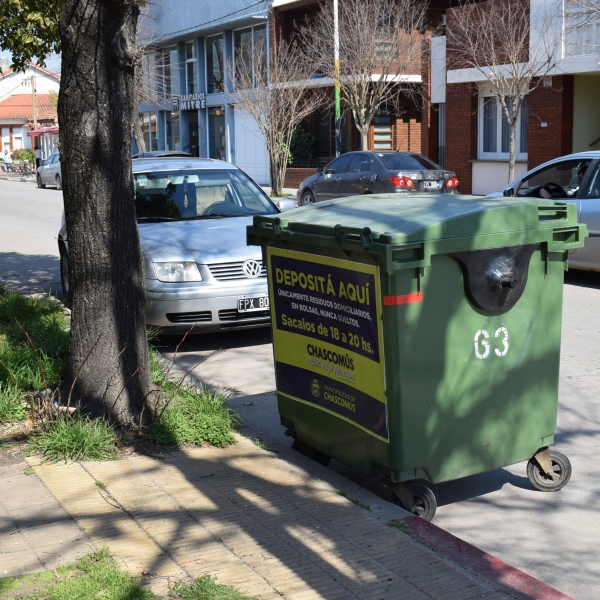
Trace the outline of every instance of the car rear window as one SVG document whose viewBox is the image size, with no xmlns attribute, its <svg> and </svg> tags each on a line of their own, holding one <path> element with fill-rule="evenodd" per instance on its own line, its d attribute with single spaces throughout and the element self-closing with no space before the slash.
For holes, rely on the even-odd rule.
<svg viewBox="0 0 600 600">
<path fill-rule="evenodd" d="M 415 154 L 395 153 L 378 153 L 377 155 L 387 169 L 392 170 L 441 170 L 440 166 L 423 156 Z"/>
<path fill-rule="evenodd" d="M 216 217 L 231 217 L 264 214 L 274 214 L 278 212 L 276 208 L 260 188 L 241 171 L 233 169 L 204 169 L 161 172 L 134 173 L 134 178 L 136 205 L 136 215 L 139 220 L 183 220 Z"/>
</svg>

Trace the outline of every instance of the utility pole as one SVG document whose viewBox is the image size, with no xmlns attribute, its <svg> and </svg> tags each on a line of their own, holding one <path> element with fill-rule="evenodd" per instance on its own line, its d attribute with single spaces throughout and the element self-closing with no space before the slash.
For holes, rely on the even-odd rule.
<svg viewBox="0 0 600 600">
<path fill-rule="evenodd" d="M 334 58 L 335 90 L 335 147 L 336 157 L 340 156 L 341 148 L 341 117 L 340 94 L 340 75 L 339 52 L 339 34 L 338 11 L 338 0 L 333 0 L 334 20 Z"/>
<path fill-rule="evenodd" d="M 35 81 L 35 77 L 36 76 L 32 75 L 30 81 L 31 79 L 32 95 L 33 120 L 33 126 L 36 130 L 38 126 L 37 121 L 37 115 L 36 94 Z"/>
</svg>

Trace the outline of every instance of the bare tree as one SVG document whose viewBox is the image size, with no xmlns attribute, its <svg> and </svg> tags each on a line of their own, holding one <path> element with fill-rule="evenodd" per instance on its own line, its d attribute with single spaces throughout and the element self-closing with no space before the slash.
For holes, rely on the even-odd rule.
<svg viewBox="0 0 600 600">
<path fill-rule="evenodd" d="M 458 7 L 450 11 L 447 16 L 447 45 L 448 69 L 473 69 L 480 80 L 484 81 L 500 104 L 502 113 L 509 130 L 509 162 L 508 181 L 513 181 L 516 156 L 516 138 L 518 121 L 522 111 L 525 96 L 540 86 L 545 76 L 557 67 L 562 40 L 561 19 L 557 13 L 537 12 L 535 16 L 535 28 L 533 28 L 529 2 L 525 0 L 490 0 L 478 3 L 473 0 L 466 0 Z"/>
<path fill-rule="evenodd" d="M 280 40 L 272 51 L 270 65 L 265 37 L 254 40 L 248 40 L 239 47 L 235 55 L 234 64 L 228 63 L 229 77 L 234 84 L 236 90 L 227 92 L 230 101 L 235 104 L 235 108 L 249 114 L 255 121 L 265 140 L 269 158 L 272 194 L 276 196 L 281 195 L 289 156 L 292 134 L 299 123 L 323 104 L 325 97 L 320 88 L 316 88 L 310 77 L 314 70 L 295 41 Z"/>
<path fill-rule="evenodd" d="M 421 72 L 422 33 L 425 28 L 426 3 L 419 0 L 344 0 L 339 3 L 339 81 L 343 104 L 351 111 L 356 126 L 361 136 L 362 149 L 367 149 L 369 127 L 375 115 L 384 107 L 398 109 L 403 95 L 419 96 L 419 88 L 415 85 Z M 334 14 L 331 0 L 326 1 L 311 25 L 304 30 L 303 41 L 316 66 L 324 75 L 335 81 L 337 76 L 334 63 Z"/>
</svg>

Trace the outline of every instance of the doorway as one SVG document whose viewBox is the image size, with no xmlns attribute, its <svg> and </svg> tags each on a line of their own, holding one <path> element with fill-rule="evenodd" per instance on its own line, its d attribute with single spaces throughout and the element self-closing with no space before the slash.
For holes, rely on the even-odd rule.
<svg viewBox="0 0 600 600">
<path fill-rule="evenodd" d="M 199 151 L 199 130 L 198 111 L 193 111 L 188 114 L 188 127 L 189 151 L 193 156 L 198 157 L 200 156 Z"/>
<path fill-rule="evenodd" d="M 208 127 L 209 149 L 209 158 L 216 158 L 222 160 L 227 160 L 226 138 L 225 127 L 225 116 L 223 107 L 213 107 L 208 109 Z"/>
</svg>

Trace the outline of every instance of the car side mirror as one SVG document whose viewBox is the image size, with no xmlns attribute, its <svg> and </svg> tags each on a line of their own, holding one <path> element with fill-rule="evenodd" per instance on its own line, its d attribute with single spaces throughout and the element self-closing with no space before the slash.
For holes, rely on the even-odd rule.
<svg viewBox="0 0 600 600">
<path fill-rule="evenodd" d="M 326 169 L 325 172 L 326 176 L 328 174 L 334 174 L 336 173 L 336 169 Z"/>
<path fill-rule="evenodd" d="M 508 197 L 513 197 L 515 196 L 515 192 L 514 188 L 508 188 L 503 191 L 503 196 Z"/>
<path fill-rule="evenodd" d="M 322 174 L 323 172 L 323 168 L 321 167 L 317 167 L 316 169 L 316 173 L 318 174 Z"/>
</svg>

